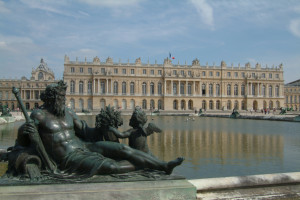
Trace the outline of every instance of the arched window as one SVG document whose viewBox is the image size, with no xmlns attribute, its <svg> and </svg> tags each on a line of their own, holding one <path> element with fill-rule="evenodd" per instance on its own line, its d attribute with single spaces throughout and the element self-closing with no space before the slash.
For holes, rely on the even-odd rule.
<svg viewBox="0 0 300 200">
<path fill-rule="evenodd" d="M 272 97 L 273 95 L 273 88 L 270 84 L 269 89 L 269 97 Z"/>
<path fill-rule="evenodd" d="M 238 96 L 238 85 L 236 83 L 234 86 L 234 96 Z"/>
<path fill-rule="evenodd" d="M 115 81 L 114 84 L 114 94 L 118 94 L 118 82 Z"/>
<path fill-rule="evenodd" d="M 105 109 L 106 105 L 106 103 L 105 99 L 101 99 L 100 102 L 100 107 L 101 109 Z"/>
<path fill-rule="evenodd" d="M 228 84 L 227 87 L 227 96 L 231 96 L 231 84 Z"/>
<path fill-rule="evenodd" d="M 151 99 L 150 102 L 150 109 L 155 109 L 155 103 L 153 99 Z"/>
<path fill-rule="evenodd" d="M 81 112 L 84 107 L 84 104 L 83 99 L 79 99 L 79 108 Z"/>
<path fill-rule="evenodd" d="M 279 88 L 278 84 L 275 88 L 275 93 L 276 97 L 279 97 Z M 295 103 L 296 101 L 296 95 L 295 97 Z"/>
<path fill-rule="evenodd" d="M 216 102 L 216 109 L 218 110 L 222 109 L 220 107 L 220 101 L 218 99 Z"/>
<path fill-rule="evenodd" d="M 239 101 L 235 100 L 234 105 L 234 109 L 239 109 L 238 102 Z"/>
<path fill-rule="evenodd" d="M 204 84 L 202 84 L 202 95 L 205 96 L 206 94 L 206 85 Z"/>
<path fill-rule="evenodd" d="M 105 82 L 103 81 L 101 81 L 101 94 L 105 94 Z"/>
<path fill-rule="evenodd" d="M 266 86 L 264 85 L 262 85 L 262 96 L 265 97 L 266 95 Z"/>
<path fill-rule="evenodd" d="M 72 99 L 70 99 L 70 108 L 74 110 L 75 110 L 75 101 L 72 97 Z"/>
<path fill-rule="evenodd" d="M 75 93 L 75 81 L 71 81 L 70 84 L 70 93 L 73 94 Z"/>
<path fill-rule="evenodd" d="M 39 72 L 38 76 L 38 80 L 43 80 L 44 78 L 44 74 L 41 72 Z"/>
<path fill-rule="evenodd" d="M 147 94 L 147 85 L 144 81 L 142 84 L 142 94 L 145 95 Z"/>
<path fill-rule="evenodd" d="M 184 83 L 180 83 L 180 94 L 184 94 Z"/>
<path fill-rule="evenodd" d="M 173 108 L 174 110 L 178 110 L 178 102 L 179 101 L 175 100 L 173 102 Z"/>
<path fill-rule="evenodd" d="M 158 91 L 158 95 L 162 95 L 162 83 L 159 82 L 158 85 L 158 89 L 157 87 Z"/>
<path fill-rule="evenodd" d="M 209 109 L 212 110 L 213 108 L 213 101 L 211 99 L 209 102 Z"/>
<path fill-rule="evenodd" d="M 131 82 L 130 85 L 130 94 L 133 95 L 135 94 L 135 87 L 134 82 Z"/>
<path fill-rule="evenodd" d="M 241 103 L 241 109 L 243 110 L 247 109 L 245 107 L 245 102 L 244 99 Z"/>
<path fill-rule="evenodd" d="M 83 94 L 83 81 L 80 81 L 79 84 L 79 93 L 82 94 Z"/>
<path fill-rule="evenodd" d="M 150 84 L 150 95 L 154 95 L 154 83 L 152 81 Z"/>
<path fill-rule="evenodd" d="M 206 109 L 206 101 L 204 99 L 202 102 L 202 109 Z"/>
<path fill-rule="evenodd" d="M 186 108 L 185 101 L 183 99 L 181 102 L 181 110 L 186 110 Z"/>
<path fill-rule="evenodd" d="M 147 100 L 144 99 L 142 102 L 142 109 L 147 109 Z"/>
<path fill-rule="evenodd" d="M 131 99 L 130 102 L 130 109 L 134 109 L 135 107 L 135 100 Z"/>
<path fill-rule="evenodd" d="M 122 82 L 122 94 L 125 95 L 126 95 L 126 82 Z"/>
<path fill-rule="evenodd" d="M 93 110 L 92 103 L 92 99 L 88 99 L 88 108 L 89 110 Z"/>
<path fill-rule="evenodd" d="M 231 101 L 229 99 L 227 102 L 227 110 L 231 110 L 232 109 L 231 106 Z"/>
<path fill-rule="evenodd" d="M 163 109 L 162 101 L 160 100 L 158 100 L 158 109 Z"/>
<path fill-rule="evenodd" d="M 177 84 L 175 83 L 173 83 L 173 95 L 177 95 Z"/>
<path fill-rule="evenodd" d="M 220 85 L 218 83 L 216 86 L 216 96 L 220 96 Z"/>
<path fill-rule="evenodd" d="M 192 95 L 192 87 L 191 83 L 188 83 L 188 95 Z"/>
<path fill-rule="evenodd" d="M 243 85 L 245 84 L 241 85 L 241 95 L 243 95 L 244 97 L 245 93 L 245 85 Z"/>
<path fill-rule="evenodd" d="M 92 81 L 88 81 L 88 94 L 92 94 Z"/>
<path fill-rule="evenodd" d="M 191 110 L 193 109 L 193 102 L 194 101 L 190 100 L 188 102 L 188 109 Z"/>
<path fill-rule="evenodd" d="M 213 96 L 213 84 L 209 84 L 209 96 Z"/>
<path fill-rule="evenodd" d="M 113 104 L 116 109 L 118 109 L 119 108 L 118 101 L 117 99 L 114 99 Z"/>
<path fill-rule="evenodd" d="M 122 109 L 127 109 L 127 102 L 124 98 L 122 101 Z"/>
</svg>

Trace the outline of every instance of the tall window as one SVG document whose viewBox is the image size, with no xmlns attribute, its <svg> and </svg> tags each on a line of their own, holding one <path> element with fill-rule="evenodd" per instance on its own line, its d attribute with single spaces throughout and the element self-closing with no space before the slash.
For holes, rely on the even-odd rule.
<svg viewBox="0 0 300 200">
<path fill-rule="evenodd" d="M 92 99 L 88 99 L 88 109 L 90 110 L 94 109 L 92 107 Z"/>
<path fill-rule="evenodd" d="M 176 95 L 177 95 L 177 84 L 175 83 L 173 83 L 173 94 Z"/>
<path fill-rule="evenodd" d="M 238 85 L 236 83 L 234 86 L 234 96 L 238 96 Z"/>
<path fill-rule="evenodd" d="M 269 87 L 269 97 L 272 97 L 273 95 L 273 89 L 271 85 Z"/>
<path fill-rule="evenodd" d="M 144 99 L 142 102 L 142 109 L 147 109 L 147 101 Z"/>
<path fill-rule="evenodd" d="M 88 93 L 91 94 L 92 92 L 92 81 L 89 81 L 88 84 Z"/>
<path fill-rule="evenodd" d="M 80 81 L 79 84 L 79 93 L 82 94 L 83 94 L 83 81 Z"/>
<path fill-rule="evenodd" d="M 75 72 L 75 68 L 73 67 L 71 67 L 71 73 L 74 73 Z"/>
<path fill-rule="evenodd" d="M 220 110 L 220 101 L 218 99 L 216 102 L 216 109 L 219 110 Z"/>
<path fill-rule="evenodd" d="M 229 99 L 227 102 L 227 110 L 231 110 L 231 101 Z"/>
<path fill-rule="evenodd" d="M 204 84 L 202 84 L 202 95 L 206 95 L 206 85 Z"/>
<path fill-rule="evenodd" d="M 38 76 L 38 80 L 42 80 L 44 77 L 43 73 L 41 72 L 39 72 Z"/>
<path fill-rule="evenodd" d="M 154 95 L 154 83 L 152 81 L 150 84 L 150 95 Z"/>
<path fill-rule="evenodd" d="M 206 101 L 204 99 L 202 102 L 202 109 L 206 109 Z"/>
<path fill-rule="evenodd" d="M 275 87 L 275 95 L 276 95 L 276 97 L 279 97 L 279 86 L 278 85 Z M 297 97 L 295 96 L 295 97 Z M 296 99 L 296 98 L 295 98 Z M 296 102 L 296 101 L 295 102 Z"/>
<path fill-rule="evenodd" d="M 126 95 L 126 82 L 122 82 L 122 94 L 125 95 Z"/>
<path fill-rule="evenodd" d="M 227 87 L 227 95 L 230 96 L 231 96 L 231 84 L 228 84 Z"/>
<path fill-rule="evenodd" d="M 220 85 L 218 83 L 216 86 L 216 95 L 219 96 L 220 96 Z"/>
<path fill-rule="evenodd" d="M 180 94 L 184 94 L 184 83 L 180 83 Z"/>
<path fill-rule="evenodd" d="M 151 109 L 155 109 L 155 103 L 153 99 L 151 99 L 150 102 L 150 107 Z"/>
<path fill-rule="evenodd" d="M 2 99 L 2 91 L 0 91 L 0 99 Z"/>
<path fill-rule="evenodd" d="M 162 109 L 162 101 L 160 100 L 158 100 L 158 109 Z"/>
<path fill-rule="evenodd" d="M 145 95 L 147 94 L 147 84 L 144 82 L 143 81 L 142 88 L 142 94 Z"/>
<path fill-rule="evenodd" d="M 174 100 L 173 103 L 173 109 L 176 110 L 178 109 L 178 104 L 177 100 Z"/>
<path fill-rule="evenodd" d="M 158 86 L 157 90 L 158 88 L 158 94 L 161 95 L 162 95 L 162 83 L 161 84 L 159 81 Z"/>
<path fill-rule="evenodd" d="M 266 95 L 266 86 L 264 85 L 262 85 L 262 96 L 265 97 Z"/>
<path fill-rule="evenodd" d="M 252 95 L 256 95 L 256 88 L 254 84 L 252 86 Z"/>
<path fill-rule="evenodd" d="M 101 82 L 101 94 L 105 94 L 105 82 Z"/>
<path fill-rule="evenodd" d="M 115 81 L 114 84 L 114 92 L 113 90 L 114 94 L 118 94 L 118 82 Z"/>
<path fill-rule="evenodd" d="M 188 83 L 188 95 L 192 95 L 192 87 L 191 83 Z"/>
<path fill-rule="evenodd" d="M 134 82 L 131 82 L 130 85 L 130 94 L 133 95 L 134 95 L 135 91 L 135 89 L 134 85 L 135 87 Z"/>
<path fill-rule="evenodd" d="M 71 81 L 70 84 L 70 93 L 73 94 L 75 93 L 75 81 Z"/>
<path fill-rule="evenodd" d="M 209 109 L 212 110 L 213 108 L 213 101 L 211 99 L 209 102 Z"/>
<path fill-rule="evenodd" d="M 209 84 L 209 96 L 213 96 L 213 85 L 211 84 Z"/>
</svg>

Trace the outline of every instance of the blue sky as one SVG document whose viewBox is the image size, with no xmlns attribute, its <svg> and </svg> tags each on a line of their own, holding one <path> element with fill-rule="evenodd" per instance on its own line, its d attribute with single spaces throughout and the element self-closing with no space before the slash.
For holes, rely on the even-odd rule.
<svg viewBox="0 0 300 200">
<path fill-rule="evenodd" d="M 243 66 L 249 61 L 253 67 L 258 61 L 263 67 L 277 66 L 283 62 L 285 84 L 300 78 L 300 0 L 294 0 L 138 0 L 0 0 L 0 67 L 1 73 L 0 78 L 19 78 L 24 75 L 29 78 L 33 67 L 37 67 L 42 57 L 54 72 L 57 79 L 62 78 L 63 71 L 64 55 L 68 55 L 71 61 L 77 59 L 84 62 L 85 56 L 89 62 L 97 55 L 103 62 L 109 55 L 117 63 L 121 58 L 121 62 L 134 62 L 136 58 L 141 57 L 143 63 L 156 63 L 161 63 L 171 52 L 175 59 L 172 63 L 191 64 L 193 59 L 198 58 L 201 65 L 212 64 L 220 65 L 222 59 L 229 65 L 238 66 L 239 62 Z"/>
</svg>

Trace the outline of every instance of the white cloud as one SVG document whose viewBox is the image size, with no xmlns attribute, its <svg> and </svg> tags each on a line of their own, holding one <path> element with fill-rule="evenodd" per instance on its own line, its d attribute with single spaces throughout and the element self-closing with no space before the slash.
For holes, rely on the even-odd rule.
<svg viewBox="0 0 300 200">
<path fill-rule="evenodd" d="M 195 7 L 203 22 L 204 23 L 211 27 L 213 29 L 214 29 L 214 25 L 213 8 L 205 1 L 207 0 L 190 0 L 190 1 Z"/>
<path fill-rule="evenodd" d="M 291 32 L 293 34 L 298 37 L 300 37 L 300 19 L 294 19 L 293 21 L 292 19 L 289 25 L 289 29 Z"/>
<path fill-rule="evenodd" d="M 10 10 L 9 9 L 5 7 L 4 2 L 0 0 L 0 13 L 5 13 L 3 14 L 10 13 Z"/>
</svg>

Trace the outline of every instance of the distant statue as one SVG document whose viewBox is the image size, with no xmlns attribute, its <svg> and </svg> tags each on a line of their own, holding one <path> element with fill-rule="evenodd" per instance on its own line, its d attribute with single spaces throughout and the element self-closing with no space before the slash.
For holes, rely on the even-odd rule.
<svg viewBox="0 0 300 200">
<path fill-rule="evenodd" d="M 281 110 L 279 114 L 281 115 L 285 115 L 287 111 L 287 109 L 285 108 L 281 108 Z"/>
<path fill-rule="evenodd" d="M 10 110 L 7 105 L 1 105 L 1 113 L 2 111 L 1 117 L 11 117 L 12 115 L 10 112 Z"/>
<path fill-rule="evenodd" d="M 240 116 L 239 112 L 235 109 L 233 109 L 233 111 L 231 115 L 230 114 L 230 118 L 239 118 Z"/>
<path fill-rule="evenodd" d="M 32 165 L 44 172 L 50 176 L 60 177 L 76 175 L 83 175 L 89 177 L 95 175 L 117 174 L 124 173 L 146 168 L 156 170 L 163 171 L 167 174 L 171 174 L 174 168 L 182 163 L 184 158 L 180 157 L 169 162 L 162 161 L 144 152 L 132 148 L 124 144 L 108 141 L 94 140 L 95 136 L 101 134 L 102 129 L 88 127 L 85 121 L 79 119 L 77 115 L 70 109 L 65 106 L 65 99 L 67 86 L 62 80 L 57 83 L 48 85 L 45 91 L 41 94 L 41 99 L 44 103 L 42 107 L 33 111 L 29 118 L 17 92 L 15 93 L 26 119 L 26 123 L 20 127 L 15 145 L 9 148 L 7 154 L 3 159 L 9 162 L 8 169 L 6 175 L 11 176 L 26 175 L 35 178 L 39 175 L 37 170 L 30 170 Z"/>
<path fill-rule="evenodd" d="M 129 125 L 133 128 L 123 132 L 124 133 L 118 131 L 117 129 L 113 128 L 110 129 L 117 137 L 122 138 L 129 138 L 129 146 L 132 148 L 142 151 L 146 153 L 151 154 L 151 153 L 147 144 L 147 137 L 155 132 L 161 133 L 163 131 L 162 130 L 158 128 L 155 124 L 151 123 L 148 124 L 147 128 L 144 127 L 147 121 L 147 117 L 145 113 L 141 108 L 137 107 L 136 107 L 134 111 L 130 120 Z"/>
</svg>

